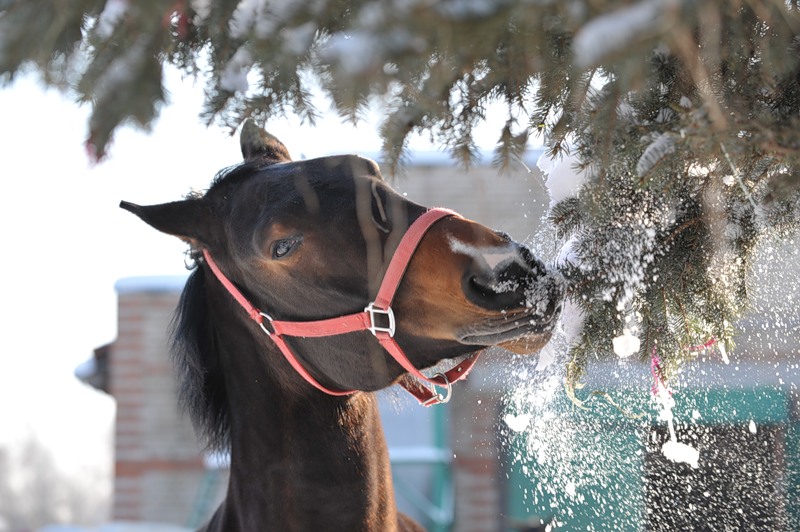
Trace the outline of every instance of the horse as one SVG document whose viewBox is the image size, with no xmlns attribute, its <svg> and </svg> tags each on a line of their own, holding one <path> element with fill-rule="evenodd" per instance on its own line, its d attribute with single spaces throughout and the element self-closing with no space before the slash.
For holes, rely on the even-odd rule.
<svg viewBox="0 0 800 532">
<path fill-rule="evenodd" d="M 388 186 L 375 162 L 352 154 L 295 161 L 280 141 L 248 119 L 240 132 L 243 162 L 219 172 L 206 192 L 168 203 L 144 206 L 122 201 L 120 205 L 157 230 L 187 241 L 193 269 L 183 289 L 173 323 L 171 350 L 178 377 L 180 401 L 207 447 L 230 452 L 230 477 L 225 498 L 202 531 L 419 531 L 423 528 L 396 509 L 389 460 L 374 392 L 400 383 L 425 406 L 448 400 L 454 383 L 467 374 L 480 351 L 495 344 L 519 353 L 535 353 L 548 341 L 557 322 L 565 292 L 563 279 L 510 237 L 445 209 L 429 209 L 407 199 Z M 451 361 L 453 368 L 421 372 L 445 360 Z"/>
</svg>

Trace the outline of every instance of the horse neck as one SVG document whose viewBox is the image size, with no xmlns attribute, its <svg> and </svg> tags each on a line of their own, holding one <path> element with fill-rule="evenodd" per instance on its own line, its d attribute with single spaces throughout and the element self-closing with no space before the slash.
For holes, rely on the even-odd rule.
<svg viewBox="0 0 800 532">
<path fill-rule="evenodd" d="M 360 530 L 391 531 L 397 529 L 397 515 L 392 489 L 388 452 L 380 421 L 376 399 L 373 394 L 359 393 L 344 397 L 329 397 L 300 382 L 303 395 L 293 392 L 299 387 L 284 384 L 286 372 L 273 367 L 284 362 L 280 353 L 260 330 L 241 320 L 232 322 L 218 328 L 221 361 L 225 377 L 230 415 L 231 468 L 227 497 L 208 530 Z"/>
</svg>

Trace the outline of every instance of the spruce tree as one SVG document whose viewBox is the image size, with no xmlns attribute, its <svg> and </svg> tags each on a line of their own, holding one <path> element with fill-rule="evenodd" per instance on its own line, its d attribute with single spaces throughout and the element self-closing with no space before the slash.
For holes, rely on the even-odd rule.
<svg viewBox="0 0 800 532">
<path fill-rule="evenodd" d="M 571 156 L 583 185 L 551 206 L 549 217 L 570 253 L 561 266 L 571 285 L 570 296 L 585 315 L 582 335 L 572 348 L 568 376 L 572 387 L 579 381 L 590 358 L 614 356 L 614 338 L 636 337 L 641 359 L 658 356 L 665 379 L 703 345 L 732 346 L 733 325 L 748 303 L 747 275 L 756 245 L 764 236 L 789 233 L 798 227 L 800 196 L 800 3 L 781 0 L 591 0 L 558 1 L 488 0 L 402 1 L 346 0 L 75 0 L 57 3 L 41 0 L 0 0 L 0 79 L 8 81 L 25 68 L 37 69 L 46 83 L 64 88 L 92 106 L 87 144 L 102 158 L 117 126 L 130 121 L 147 127 L 164 104 L 163 73 L 167 64 L 207 82 L 202 120 L 235 130 L 249 116 L 264 124 L 275 115 L 294 113 L 313 123 L 318 113 L 310 101 L 311 87 L 318 83 L 342 115 L 356 121 L 367 105 L 380 101 L 387 111 L 381 130 L 387 167 L 397 169 L 409 134 L 423 131 L 467 165 L 476 159 L 473 130 L 484 118 L 489 102 L 506 103 L 509 118 L 498 136 L 494 162 L 502 169 L 522 153 L 531 134 L 543 135 L 551 158 Z"/>
</svg>

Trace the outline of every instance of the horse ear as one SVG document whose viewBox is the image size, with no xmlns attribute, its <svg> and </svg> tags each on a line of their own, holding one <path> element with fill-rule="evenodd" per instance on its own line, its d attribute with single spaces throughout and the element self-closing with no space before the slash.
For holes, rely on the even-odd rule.
<svg viewBox="0 0 800 532">
<path fill-rule="evenodd" d="M 255 122 L 251 119 L 247 119 L 242 128 L 240 135 L 240 144 L 243 158 L 245 162 L 249 162 L 259 160 L 272 164 L 282 162 L 287 162 L 292 160 L 287 148 L 280 140 L 263 129 L 257 126 Z"/>
<path fill-rule="evenodd" d="M 148 206 L 142 206 L 124 201 L 120 201 L 120 207 L 136 215 L 145 222 L 157 230 L 182 239 L 193 245 L 200 243 L 209 244 L 211 237 L 209 233 L 209 228 L 214 226 L 210 222 L 212 218 L 211 214 L 205 203 L 200 199 L 189 199 L 185 200 Z"/>
</svg>

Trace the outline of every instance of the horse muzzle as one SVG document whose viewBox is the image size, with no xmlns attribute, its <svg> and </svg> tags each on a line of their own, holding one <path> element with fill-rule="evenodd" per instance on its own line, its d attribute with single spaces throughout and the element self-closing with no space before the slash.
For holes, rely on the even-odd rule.
<svg viewBox="0 0 800 532">
<path fill-rule="evenodd" d="M 462 287 L 468 300 L 483 311 L 489 311 L 490 315 L 476 323 L 462 329 L 457 337 L 462 344 L 486 346 L 498 345 L 516 352 L 529 353 L 537 351 L 547 343 L 559 319 L 567 285 L 562 276 L 554 271 L 548 271 L 544 264 L 533 256 L 528 249 L 512 242 L 505 257 L 500 254 L 492 254 L 496 259 L 475 260 L 462 281 Z"/>
</svg>

